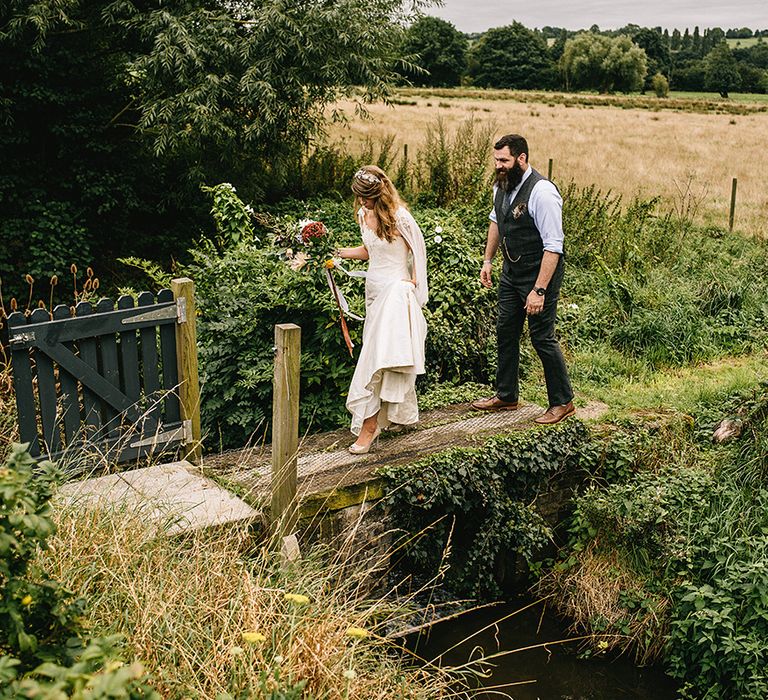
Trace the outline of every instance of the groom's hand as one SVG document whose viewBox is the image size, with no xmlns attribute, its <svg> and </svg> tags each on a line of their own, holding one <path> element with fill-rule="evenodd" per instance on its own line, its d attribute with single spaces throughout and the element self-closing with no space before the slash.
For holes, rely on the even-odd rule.
<svg viewBox="0 0 768 700">
<path fill-rule="evenodd" d="M 489 261 L 485 261 L 482 266 L 481 270 L 480 279 L 482 285 L 487 288 L 491 288 L 492 284 L 492 263 Z"/>
<path fill-rule="evenodd" d="M 536 292 L 532 290 L 527 297 L 525 307 L 525 311 L 530 315 L 536 315 L 542 312 L 544 305 L 544 296 L 539 296 Z"/>
</svg>

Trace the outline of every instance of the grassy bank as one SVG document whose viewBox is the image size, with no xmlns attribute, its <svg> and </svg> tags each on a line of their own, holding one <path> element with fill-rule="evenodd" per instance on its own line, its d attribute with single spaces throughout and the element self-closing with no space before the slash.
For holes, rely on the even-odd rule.
<svg viewBox="0 0 768 700">
<path fill-rule="evenodd" d="M 369 561 L 363 567 L 328 549 L 308 550 L 298 564 L 286 567 L 266 549 L 255 547 L 247 531 L 191 534 L 182 540 L 157 539 L 139 514 L 124 512 L 107 514 L 74 510 L 62 511 L 46 562 L 56 577 L 88 601 L 88 616 L 93 631 L 124 634 L 128 653 L 142 660 L 155 688 L 166 698 L 444 698 L 450 676 L 435 670 L 414 668 L 383 636 L 406 612 L 408 601 L 397 607 L 371 594 L 371 579 L 381 574 L 382 561 Z"/>
<path fill-rule="evenodd" d="M 569 543 L 555 566 L 538 586 L 554 596 L 556 607 L 573 622 L 574 630 L 592 635 L 591 648 L 598 653 L 609 649 L 633 654 L 642 662 L 662 660 L 674 676 L 683 682 L 682 695 L 687 698 L 763 698 L 768 690 L 764 673 L 768 635 L 765 597 L 768 550 L 766 539 L 766 484 L 768 480 L 768 374 L 762 374 L 763 384 L 731 393 L 721 392 L 697 403 L 687 428 L 679 432 L 674 449 L 660 451 L 659 436 L 635 450 L 631 470 L 611 483 L 596 483 L 576 500 Z M 712 429 L 726 416 L 739 423 L 740 438 L 723 445 L 711 444 Z"/>
<path fill-rule="evenodd" d="M 354 546 L 355 526 L 326 546 L 304 546 L 301 559 L 292 565 L 246 527 L 193 533 L 169 539 L 155 505 L 94 510 L 79 502 L 49 502 L 60 476 L 51 464 L 36 466 L 24 451 L 16 447 L 0 472 L 0 698 L 170 698 L 292 700 L 345 700 L 349 698 L 397 698 L 421 699 L 455 697 L 463 676 L 419 662 L 387 639 L 387 632 L 405 627 L 415 607 L 408 597 L 391 602 L 383 586 L 388 555 L 359 553 Z"/>
</svg>

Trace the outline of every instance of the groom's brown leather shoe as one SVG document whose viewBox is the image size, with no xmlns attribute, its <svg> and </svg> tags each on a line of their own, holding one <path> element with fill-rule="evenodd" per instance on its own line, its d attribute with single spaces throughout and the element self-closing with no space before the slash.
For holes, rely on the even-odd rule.
<svg viewBox="0 0 768 700">
<path fill-rule="evenodd" d="M 476 400 L 471 403 L 472 408 L 483 411 L 514 410 L 519 409 L 519 402 L 507 402 L 502 400 L 497 396 L 489 398 Z"/>
<path fill-rule="evenodd" d="M 540 416 L 533 420 L 536 424 L 550 425 L 555 424 L 575 413 L 575 408 L 572 402 L 562 405 L 551 406 Z"/>
</svg>

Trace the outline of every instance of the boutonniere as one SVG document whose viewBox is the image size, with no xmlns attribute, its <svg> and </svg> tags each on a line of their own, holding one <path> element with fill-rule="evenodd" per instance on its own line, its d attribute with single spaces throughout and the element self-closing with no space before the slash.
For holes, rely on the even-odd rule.
<svg viewBox="0 0 768 700">
<path fill-rule="evenodd" d="M 512 210 L 512 215 L 515 220 L 519 218 L 526 213 L 527 209 L 526 203 L 520 203 Z"/>
</svg>

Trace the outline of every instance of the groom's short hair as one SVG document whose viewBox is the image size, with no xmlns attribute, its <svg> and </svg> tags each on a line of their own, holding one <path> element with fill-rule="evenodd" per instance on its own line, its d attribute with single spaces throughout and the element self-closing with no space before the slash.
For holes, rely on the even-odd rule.
<svg viewBox="0 0 768 700">
<path fill-rule="evenodd" d="M 527 140 L 523 136 L 516 134 L 503 135 L 495 144 L 493 149 L 500 150 L 507 146 L 511 154 L 516 157 L 524 153 L 526 154 L 526 161 L 530 160 L 530 157 Z"/>
</svg>

